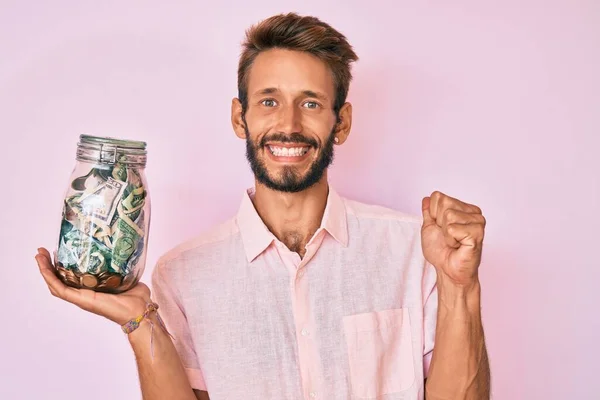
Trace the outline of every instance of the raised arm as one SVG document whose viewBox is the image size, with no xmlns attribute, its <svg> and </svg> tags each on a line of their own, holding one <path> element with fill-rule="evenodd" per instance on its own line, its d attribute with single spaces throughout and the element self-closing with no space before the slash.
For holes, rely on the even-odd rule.
<svg viewBox="0 0 600 400">
<path fill-rule="evenodd" d="M 423 223 L 421 237 L 424 256 L 435 267 L 437 275 L 438 307 L 435 343 L 425 391 L 427 400 L 486 400 L 490 398 L 490 372 L 481 317 L 481 289 L 478 277 L 478 270 L 481 260 L 485 224 L 486 220 L 477 206 L 465 203 L 435 191 L 431 196 L 423 199 Z"/>
</svg>

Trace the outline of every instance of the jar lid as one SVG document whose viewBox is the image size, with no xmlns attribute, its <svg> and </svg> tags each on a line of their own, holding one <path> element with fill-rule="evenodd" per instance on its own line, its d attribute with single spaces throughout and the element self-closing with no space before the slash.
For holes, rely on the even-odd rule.
<svg viewBox="0 0 600 400">
<path fill-rule="evenodd" d="M 121 139 L 109 137 L 102 137 L 85 134 L 81 134 L 77 149 L 77 160 L 111 165 L 119 163 L 129 165 L 135 167 L 145 167 L 147 157 L 146 142 Z"/>
</svg>

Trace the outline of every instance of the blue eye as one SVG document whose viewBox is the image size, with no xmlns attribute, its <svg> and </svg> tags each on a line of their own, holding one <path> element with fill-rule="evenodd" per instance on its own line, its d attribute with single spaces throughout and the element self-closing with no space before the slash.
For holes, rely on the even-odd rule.
<svg viewBox="0 0 600 400">
<path fill-rule="evenodd" d="M 272 99 L 266 99 L 262 101 L 261 100 L 261 105 L 262 104 L 267 107 L 274 107 L 276 105 L 276 101 Z"/>
</svg>

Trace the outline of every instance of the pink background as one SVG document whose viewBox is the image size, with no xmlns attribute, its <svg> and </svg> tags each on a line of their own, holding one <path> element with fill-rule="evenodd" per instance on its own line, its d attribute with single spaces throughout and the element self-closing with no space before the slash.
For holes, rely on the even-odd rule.
<svg viewBox="0 0 600 400">
<path fill-rule="evenodd" d="M 321 17 L 346 34 L 360 56 L 349 100 L 354 103 L 355 120 L 350 140 L 338 150 L 330 181 L 346 196 L 419 214 L 420 198 L 436 189 L 481 206 L 489 220 L 482 271 L 484 320 L 492 366 L 494 399 L 594 399 L 600 391 L 597 377 L 600 263 L 598 254 L 600 111 L 600 1 L 456 1 L 452 2 L 302 1 L 173 2 L 161 1 L 0 1 L 0 126 L 3 172 L 0 206 L 2 255 L 0 297 L 0 399 L 127 399 L 140 398 L 134 359 L 119 326 L 52 298 L 33 264 L 37 246 L 55 246 L 61 200 L 72 168 L 78 135 L 83 132 L 145 140 L 149 143 L 150 158 L 147 170 L 153 202 L 153 219 L 146 282 L 158 256 L 176 244 L 235 213 L 243 189 L 253 183 L 244 155 L 244 143 L 233 135 L 229 120 L 230 100 L 236 93 L 236 64 L 244 31 L 250 24 L 277 12 L 293 10 Z"/>
</svg>

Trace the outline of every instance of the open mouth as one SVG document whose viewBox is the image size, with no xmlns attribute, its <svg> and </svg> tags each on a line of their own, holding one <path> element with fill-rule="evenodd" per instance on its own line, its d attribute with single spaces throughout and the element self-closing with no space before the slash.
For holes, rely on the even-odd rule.
<svg viewBox="0 0 600 400">
<path fill-rule="evenodd" d="M 302 146 L 288 147 L 272 145 L 265 146 L 267 147 L 273 156 L 278 157 L 302 157 L 310 150 L 310 146 Z"/>
</svg>

